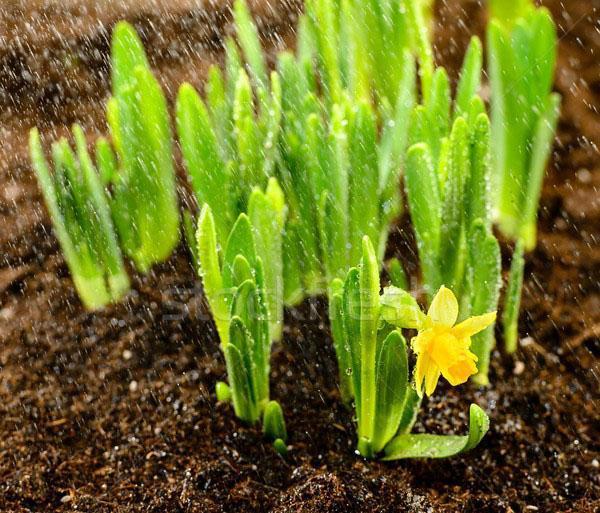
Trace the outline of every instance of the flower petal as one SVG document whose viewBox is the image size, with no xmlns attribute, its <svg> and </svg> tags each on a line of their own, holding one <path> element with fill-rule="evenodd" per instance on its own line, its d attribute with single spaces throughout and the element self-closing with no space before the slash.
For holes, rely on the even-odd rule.
<svg viewBox="0 0 600 513">
<path fill-rule="evenodd" d="M 414 376 L 415 380 L 415 387 L 420 398 L 423 394 L 423 382 L 426 368 L 429 357 L 426 353 L 418 354 L 416 363 Z"/>
<path fill-rule="evenodd" d="M 435 390 L 440 376 L 440 370 L 434 362 L 432 361 L 427 370 L 425 377 L 425 391 L 428 396 L 431 396 Z"/>
<path fill-rule="evenodd" d="M 472 358 L 466 357 L 461 359 L 446 369 L 442 369 L 442 373 L 444 377 L 452 386 L 456 386 L 466 382 L 470 376 L 477 373 L 477 367 Z"/>
<path fill-rule="evenodd" d="M 467 338 L 485 329 L 496 321 L 496 312 L 491 312 L 486 314 L 469 318 L 454 327 L 451 332 L 459 339 Z"/>
<path fill-rule="evenodd" d="M 453 292 L 449 289 L 443 286 L 442 285 L 432 301 L 427 315 L 433 323 L 449 327 L 453 326 L 458 316 L 458 302 Z"/>
<path fill-rule="evenodd" d="M 411 341 L 411 346 L 413 350 L 416 354 L 420 354 L 428 351 L 431 340 L 435 337 L 435 333 L 431 330 L 426 330 L 418 333 Z"/>
</svg>

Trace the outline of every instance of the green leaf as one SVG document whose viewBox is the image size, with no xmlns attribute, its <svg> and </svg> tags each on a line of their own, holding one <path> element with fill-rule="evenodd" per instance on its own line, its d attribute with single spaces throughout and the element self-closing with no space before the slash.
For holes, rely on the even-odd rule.
<svg viewBox="0 0 600 513">
<path fill-rule="evenodd" d="M 490 127 L 489 120 L 486 114 L 479 114 L 473 124 L 471 131 L 471 136 L 470 159 L 471 164 L 470 171 L 466 193 L 469 200 L 466 215 L 466 226 L 469 228 L 476 219 L 481 219 L 486 227 L 491 227 L 491 213 L 492 207 L 490 203 L 491 170 L 490 151 Z"/>
<path fill-rule="evenodd" d="M 301 302 L 304 296 L 302 282 L 302 273 L 300 267 L 301 243 L 298 234 L 297 224 L 292 221 L 288 221 L 286 225 L 283 237 L 283 273 L 284 303 L 289 306 L 295 306 Z"/>
<path fill-rule="evenodd" d="M 408 278 L 401 263 L 399 259 L 394 257 L 387 262 L 387 269 L 391 284 L 396 287 L 405 290 L 409 290 L 409 283 Z"/>
<path fill-rule="evenodd" d="M 506 293 L 503 317 L 504 340 L 507 353 L 511 354 L 515 352 L 517 348 L 518 338 L 518 322 L 521 299 L 525 263 L 524 254 L 524 242 L 518 241 L 514 250 Z"/>
<path fill-rule="evenodd" d="M 141 66 L 145 68 L 149 68 L 148 62 L 143 45 L 133 26 L 123 20 L 115 25 L 112 36 L 111 59 L 111 78 L 113 95 L 117 96 L 125 89 L 131 86 L 135 83 L 133 72 L 136 67 Z"/>
<path fill-rule="evenodd" d="M 402 415 L 402 417 L 398 425 L 398 435 L 410 433 L 417 418 L 417 415 L 421 405 L 422 399 L 416 389 L 410 386 L 407 393 Z"/>
<path fill-rule="evenodd" d="M 412 222 L 416 233 L 420 259 L 426 288 L 429 295 L 435 294 L 441 283 L 438 266 L 438 258 L 440 234 L 441 209 L 438 188 L 438 179 L 432 164 L 429 149 L 425 144 L 417 144 L 410 148 L 407 155 L 407 161 L 405 175 L 408 202 L 410 210 Z"/>
<path fill-rule="evenodd" d="M 29 137 L 29 143 L 30 155 L 34 170 L 49 213 L 53 224 L 54 231 L 60 244 L 72 274 L 77 276 L 80 272 L 78 253 L 69 232 L 67 225 L 60 208 L 59 201 L 52 176 L 43 152 L 39 132 L 37 128 L 33 128 L 30 132 Z"/>
<path fill-rule="evenodd" d="M 239 318 L 233 318 L 231 322 L 229 338 L 232 341 L 224 349 L 225 358 L 227 366 L 227 374 L 229 379 L 232 396 L 232 400 L 236 416 L 243 421 L 250 423 L 255 423 L 259 417 L 259 411 L 254 399 L 254 392 L 250 370 L 247 366 L 247 362 L 242 352 L 250 345 L 248 332 Z"/>
<path fill-rule="evenodd" d="M 239 255 L 244 256 L 252 268 L 256 268 L 257 255 L 255 242 L 250 221 L 246 214 L 240 214 L 231 231 L 225 247 L 223 262 L 223 283 L 226 288 L 234 285 L 233 276 L 233 265 L 235 258 Z"/>
<path fill-rule="evenodd" d="M 454 119 L 460 116 L 464 116 L 468 112 L 472 98 L 478 93 L 481 83 L 481 77 L 483 61 L 482 47 L 481 42 L 477 36 L 473 36 L 471 40 L 464 59 L 457 88 L 454 110 Z"/>
<path fill-rule="evenodd" d="M 347 220 L 339 205 L 335 201 L 332 194 L 325 190 L 321 198 L 319 213 L 319 225 L 323 259 L 326 272 L 326 276 L 328 281 L 338 278 L 342 275 L 347 267 L 348 256 L 347 255 L 347 246 L 345 229 L 348 225 L 344 222 Z"/>
<path fill-rule="evenodd" d="M 248 207 L 248 215 L 253 228 L 257 253 L 263 262 L 268 263 L 265 272 L 265 281 L 270 321 L 270 328 L 271 340 L 280 341 L 283 325 L 283 261 L 282 248 L 285 217 L 285 206 L 282 192 L 276 180 L 272 178 L 265 194 L 256 187 L 250 195 Z"/>
<path fill-rule="evenodd" d="M 338 364 L 341 397 L 344 404 L 349 404 L 353 397 L 352 364 L 352 357 L 350 348 L 350 344 L 347 338 L 346 329 L 344 322 L 344 314 L 343 293 L 344 283 L 339 279 L 334 279 L 330 286 L 329 299 L 329 316 L 333 341 Z"/>
<path fill-rule="evenodd" d="M 217 401 L 225 403 L 228 403 L 232 401 L 232 395 L 231 388 L 224 382 L 221 381 L 217 382 L 215 387 L 216 391 Z"/>
<path fill-rule="evenodd" d="M 537 212 L 543 179 L 552 148 L 555 133 L 560 111 L 561 97 L 557 94 L 551 94 L 548 100 L 546 109 L 538 120 L 533 138 L 533 146 L 523 212 L 521 235 L 525 250 L 532 250 L 536 245 L 537 222 Z"/>
<path fill-rule="evenodd" d="M 405 128 L 410 125 L 410 120 L 416 100 L 416 66 L 411 54 L 407 50 L 404 57 L 404 63 L 399 84 L 395 111 L 392 118 L 385 121 L 379 147 L 380 187 L 383 201 L 390 201 L 398 189 L 398 185 L 407 147 L 409 140 L 409 131 Z"/>
<path fill-rule="evenodd" d="M 442 139 L 448 135 L 450 131 L 450 124 L 451 120 L 450 115 L 451 99 L 449 79 L 447 73 L 444 68 L 437 68 L 432 80 L 431 90 L 424 104 L 427 111 L 427 116 L 426 139 L 422 142 L 428 142 L 432 153 L 433 161 L 437 162 L 440 154 Z"/>
<path fill-rule="evenodd" d="M 197 239 L 196 238 L 197 228 L 195 220 L 191 212 L 187 209 L 183 211 L 183 217 L 182 222 L 184 237 L 189 250 L 193 269 L 199 273 L 199 259 Z"/>
<path fill-rule="evenodd" d="M 234 130 L 238 153 L 240 174 L 238 187 L 242 184 L 249 186 L 262 186 L 264 176 L 262 163 L 264 156 L 262 152 L 262 140 L 257 127 L 254 112 L 254 104 L 252 91 L 247 74 L 241 70 L 236 87 L 234 110 Z M 240 196 L 245 199 L 246 194 L 244 188 L 240 192 Z"/>
<path fill-rule="evenodd" d="M 267 438 L 274 441 L 278 439 L 282 440 L 284 443 L 287 439 L 287 433 L 284 416 L 281 406 L 277 401 L 269 401 L 265 407 L 263 414 L 263 432 Z"/>
<path fill-rule="evenodd" d="M 378 195 L 379 185 L 379 173 L 377 163 L 377 130 L 374 112 L 368 103 L 361 102 L 350 124 L 348 149 L 349 153 L 349 165 L 352 170 L 348 177 L 349 185 L 349 234 L 350 250 L 349 261 L 352 266 L 358 264 L 361 254 L 360 242 L 365 235 L 377 245 L 380 231 Z"/>
<path fill-rule="evenodd" d="M 246 60 L 248 64 L 257 87 L 266 90 L 268 82 L 268 75 L 263 51 L 260 43 L 258 31 L 253 21 L 245 0 L 236 0 L 234 7 L 234 20 L 238 39 Z"/>
<path fill-rule="evenodd" d="M 95 159 L 99 171 L 101 183 L 106 186 L 116 180 L 118 172 L 118 166 L 116 158 L 111 146 L 107 139 L 103 137 L 99 137 L 96 142 Z"/>
<path fill-rule="evenodd" d="M 468 435 L 462 436 L 453 435 L 405 434 L 395 437 L 385 448 L 385 456 L 384 460 L 388 461 L 406 458 L 448 458 L 469 451 L 478 445 L 489 429 L 489 418 L 479 406 L 472 404 L 470 408 L 470 422 Z"/>
<path fill-rule="evenodd" d="M 238 287 L 242 284 L 247 281 L 251 281 L 253 282 L 255 278 L 253 269 L 250 266 L 246 258 L 241 255 L 237 255 L 234 259 L 233 265 L 233 269 L 232 278 L 234 286 Z"/>
<path fill-rule="evenodd" d="M 486 227 L 484 222 L 479 218 L 471 228 L 469 238 L 469 262 L 466 276 L 471 292 L 470 311 L 468 315 L 476 316 L 497 311 L 500 289 L 502 284 L 501 271 L 501 260 L 500 247 L 490 228 Z M 480 384 L 487 385 L 490 355 L 495 343 L 494 324 L 473 336 L 471 349 L 478 358 L 478 373 L 473 379 Z"/>
<path fill-rule="evenodd" d="M 421 87 L 426 101 L 430 91 L 434 70 L 434 59 L 433 50 L 430 41 L 427 27 L 423 18 L 423 12 L 420 4 L 409 0 L 403 3 L 407 11 L 408 25 L 413 33 L 414 44 L 417 49 L 417 54 L 419 58 L 419 65 L 421 81 Z"/>
<path fill-rule="evenodd" d="M 86 140 L 83 131 L 79 125 L 73 125 L 73 132 L 75 139 L 83 188 L 84 198 L 87 208 L 84 215 L 89 219 L 89 226 L 93 233 L 94 250 L 98 259 L 98 265 L 104 267 L 103 272 L 108 282 L 111 300 L 115 301 L 120 299 L 124 293 L 129 290 L 129 281 L 124 266 L 114 227 L 112 221 L 107 197 L 97 172 L 88 153 Z"/>
<path fill-rule="evenodd" d="M 335 21 L 336 17 L 334 10 L 334 3 L 327 0 L 308 0 L 305 9 L 313 26 L 319 28 L 313 32 L 316 39 L 317 53 L 317 57 L 324 75 L 323 82 L 326 97 L 330 105 L 337 103 L 341 95 L 342 87 L 339 62 L 337 33 Z"/>
<path fill-rule="evenodd" d="M 258 347 L 262 341 L 261 328 L 261 322 L 266 320 L 262 318 L 258 295 L 257 286 L 252 279 L 247 279 L 238 285 L 234 293 L 231 308 L 231 318 L 235 317 L 239 318 L 247 330 L 250 336 L 248 342 L 247 354 L 242 352 L 244 358 L 248 357 L 248 369 L 252 369 L 252 375 L 254 375 L 254 371 L 261 372 L 262 367 L 256 368 L 258 363 L 255 358 L 256 354 L 262 350 Z M 246 262 L 242 268 L 244 271 L 248 269 L 246 260 L 240 254 L 236 258 L 236 262 Z M 255 384 L 258 381 L 253 380 Z"/>
<path fill-rule="evenodd" d="M 360 273 L 357 268 L 351 268 L 348 272 L 344 283 L 343 298 L 343 323 L 350 352 L 351 368 L 351 373 L 355 400 L 357 420 L 360 424 L 361 406 L 361 379 L 362 375 L 361 368 L 361 325 L 360 321 L 361 309 L 361 296 Z"/>
<path fill-rule="evenodd" d="M 408 375 L 408 365 L 406 343 L 399 331 L 392 331 L 385 339 L 379 351 L 377 362 L 375 423 L 372 444 L 374 453 L 379 453 L 396 433 L 402 416 L 407 392 L 409 388 Z"/>
<path fill-rule="evenodd" d="M 360 409 L 358 432 L 358 436 L 372 442 L 374 436 L 376 403 L 376 379 L 377 335 L 380 309 L 379 300 L 380 285 L 379 276 L 379 265 L 371 241 L 365 236 L 362 243 L 363 251 L 359 271 L 360 297 L 360 337 L 361 351 L 360 355 L 361 365 L 361 386 Z"/>
<path fill-rule="evenodd" d="M 394 286 L 389 286 L 384 289 L 383 294 L 380 299 L 381 307 L 381 317 L 387 322 L 398 328 L 407 329 L 418 329 L 422 326 L 425 319 L 425 315 L 421 310 L 417 302 L 409 292 Z"/>
<path fill-rule="evenodd" d="M 450 138 L 449 157 L 442 210 L 443 214 L 443 234 L 440 241 L 440 258 L 443 263 L 443 281 L 453 290 L 457 292 L 460 285 L 460 265 L 464 250 L 463 235 L 463 223 L 465 212 L 465 186 L 469 177 L 470 171 L 468 125 L 463 118 L 458 118 L 454 124 Z"/>
<path fill-rule="evenodd" d="M 179 91 L 176 108 L 177 129 L 185 165 L 191 180 L 192 186 L 200 207 L 207 203 L 213 212 L 219 212 L 215 220 L 218 240 L 225 241 L 234 217 L 234 207 L 228 193 L 230 189 L 230 179 L 227 168 L 221 158 L 215 133 L 213 129 L 209 115 L 200 97 L 194 88 L 189 84 L 183 84 Z"/>
<path fill-rule="evenodd" d="M 531 0 L 515 0 L 512 2 L 506 2 L 506 0 L 490 0 L 489 4 L 490 6 L 490 15 L 509 27 L 518 18 L 524 15 L 532 8 L 533 4 Z"/>
<path fill-rule="evenodd" d="M 285 442 L 281 439 L 277 439 L 273 442 L 273 446 L 275 450 L 279 455 L 283 456 L 287 455 L 288 452 L 288 448 Z"/>
<path fill-rule="evenodd" d="M 222 348 L 227 346 L 229 339 L 229 306 L 227 298 L 227 292 L 224 287 L 219 260 L 216 231 L 213 215 L 209 206 L 205 205 L 202 209 L 198 222 L 198 226 L 196 235 L 199 261 L 199 272 L 202 278 L 204 291 L 210 306 L 219 333 Z"/>
<path fill-rule="evenodd" d="M 242 351 L 242 355 L 247 361 L 248 368 L 252 379 L 255 400 L 257 405 L 262 407 L 264 401 L 268 400 L 269 392 L 268 380 L 269 374 L 269 356 L 270 352 L 269 321 L 268 311 L 265 304 L 263 271 L 261 261 L 257 258 L 253 279 L 249 279 L 241 283 L 234 292 L 231 305 L 231 316 L 239 318 L 249 333 L 247 353 Z M 240 278 L 248 274 L 249 270 L 246 259 L 238 254 L 235 260 L 237 264 L 235 271 L 240 271 Z"/>
</svg>

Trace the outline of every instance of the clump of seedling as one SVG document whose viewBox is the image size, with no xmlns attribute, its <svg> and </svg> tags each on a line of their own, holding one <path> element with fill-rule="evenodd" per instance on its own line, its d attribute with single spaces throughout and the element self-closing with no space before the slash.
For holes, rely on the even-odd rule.
<svg viewBox="0 0 600 513">
<path fill-rule="evenodd" d="M 74 153 L 66 138 L 52 144 L 53 171 L 46 161 L 37 128 L 30 132 L 30 149 L 32 162 L 58 239 L 80 298 L 87 308 L 96 309 L 121 299 L 129 289 L 129 280 L 122 258 L 110 213 L 110 209 L 101 179 L 88 153 L 87 142 L 80 126 L 74 125 L 73 130 L 76 146 Z"/>
<path fill-rule="evenodd" d="M 272 181 L 266 193 L 256 190 L 251 197 L 249 215 L 240 214 L 227 237 L 227 241 L 220 253 L 214 216 L 209 205 L 203 207 L 198 223 L 197 237 L 199 268 L 204 288 L 220 338 L 222 350 L 226 360 L 229 385 L 220 382 L 217 386 L 217 393 L 220 400 L 231 398 L 236 415 L 245 422 L 254 424 L 263 416 L 263 426 L 266 435 L 276 441 L 280 451 L 287 437 L 281 408 L 278 403 L 269 400 L 270 351 L 274 328 L 277 336 L 279 326 L 271 322 L 268 300 L 270 296 L 267 279 L 268 268 L 281 252 L 281 238 L 268 244 L 264 244 L 264 237 L 269 235 L 271 217 L 279 217 L 278 224 L 282 224 L 285 208 L 282 197 L 276 183 Z M 278 254 L 259 252 L 259 240 L 263 247 Z"/>
<path fill-rule="evenodd" d="M 518 336 L 517 325 L 524 263 L 523 252 L 531 250 L 536 246 L 537 213 L 543 178 L 551 151 L 560 109 L 560 96 L 552 91 L 557 49 L 556 29 L 550 13 L 544 8 L 538 8 L 529 0 L 519 0 L 514 6 L 500 0 L 490 2 L 492 19 L 487 30 L 491 92 L 494 181 L 496 221 L 503 234 L 517 243 L 509 283 L 504 319 L 504 334 L 507 351 L 515 351 Z"/>
<path fill-rule="evenodd" d="M 396 106 L 397 102 L 403 100 L 407 60 L 413 60 L 413 55 L 419 55 L 423 80 L 428 83 L 434 66 L 433 57 L 425 16 L 429 9 L 427 2 L 407 0 L 369 0 L 365 1 L 347 0 L 307 0 L 305 7 L 305 15 L 300 19 L 298 42 L 300 62 L 316 62 L 318 82 L 322 85 L 327 105 L 339 104 L 347 94 L 354 100 L 373 100 L 373 104 L 383 108 Z"/>
<path fill-rule="evenodd" d="M 124 252 L 130 257 L 141 272 L 146 272 L 156 263 L 164 261 L 169 257 L 179 241 L 179 212 L 172 152 L 172 136 L 166 100 L 160 86 L 150 70 L 143 46 L 133 27 L 121 21 L 114 29 L 112 44 L 112 82 L 113 96 L 108 102 L 107 115 L 117 159 L 108 144 L 100 144 L 98 164 L 110 190 L 111 210 Z"/>
<path fill-rule="evenodd" d="M 455 326 L 458 313 L 458 303 L 451 291 L 442 287 L 434 298 L 427 314 L 422 313 L 417 303 L 409 293 L 395 287 L 388 287 L 380 294 L 379 262 L 369 238 L 365 237 L 362 244 L 362 256 L 359 267 L 349 271 L 344 282 L 335 279 L 331 305 L 332 330 L 336 335 L 336 353 L 347 378 L 343 386 L 353 394 L 357 422 L 358 450 L 364 457 L 374 457 L 383 452 L 385 460 L 405 458 L 436 458 L 449 457 L 474 448 L 486 433 L 489 422 L 486 414 L 476 405 L 471 405 L 469 434 L 465 436 L 445 436 L 410 433 L 420 406 L 423 388 L 428 395 L 432 395 L 441 373 L 452 385 L 461 384 L 478 371 L 475 365 L 477 357 L 469 351 L 471 336 L 489 326 L 495 320 L 495 311 L 479 317 L 469 318 Z M 410 344 L 417 355 L 413 386 L 410 377 L 406 343 L 400 328 L 418 329 L 419 333 Z"/>
<path fill-rule="evenodd" d="M 85 138 L 80 126 L 73 129 L 78 154 L 74 155 L 65 139 L 53 144 L 54 175 L 50 171 L 44 158 L 37 130 L 32 131 L 30 139 L 31 157 L 59 240 L 79 294 L 86 307 L 93 309 L 120 299 L 129 288 L 129 280 L 124 269 L 121 252 L 132 259 L 139 271 L 146 272 L 155 264 L 168 258 L 179 241 L 179 213 L 172 153 L 172 135 L 165 97 L 149 67 L 143 46 L 133 27 L 123 21 L 115 26 L 112 43 L 112 69 L 113 97 L 108 101 L 107 115 L 113 140 L 100 137 L 95 144 L 94 163 L 87 150 Z"/>
<path fill-rule="evenodd" d="M 184 162 L 201 213 L 196 224 L 188 211 L 183 224 L 220 339 L 229 381 L 216 384 L 217 399 L 232 403 L 236 416 L 252 425 L 259 421 L 279 452 L 285 452 L 287 433 L 281 405 L 269 398 L 270 345 L 282 338 L 284 304 L 294 305 L 311 295 L 327 293 L 332 334 L 339 367 L 342 400 L 356 409 L 359 454 L 369 458 L 450 457 L 475 447 L 488 430 L 488 417 L 477 405 L 471 405 L 469 434 L 465 436 L 410 434 L 424 394 L 433 394 L 441 375 L 454 387 L 472 378 L 486 385 L 501 283 L 500 249 L 491 227 L 495 216 L 501 231 L 516 242 L 504 314 L 506 348 L 515 350 L 525 251 L 534 248 L 537 204 L 558 115 L 559 97 L 550 93 L 556 52 L 556 31 L 548 12 L 522 0 L 513 6 L 499 0 L 491 3 L 493 19 L 488 30 L 492 115 L 491 126 L 481 97 L 482 47 L 477 37 L 470 42 L 454 99 L 446 70 L 435 68 L 428 30 L 431 2 L 403 0 L 308 0 L 299 22 L 297 51 L 277 54 L 275 71 L 269 71 L 256 27 L 244 0 L 236 0 L 233 11 L 237 38 L 225 40 L 225 68 L 211 67 L 202 97 L 190 84 L 181 85 L 176 104 L 176 124 Z M 75 153 L 65 139 L 53 144 L 53 171 L 46 161 L 37 129 L 30 136 L 31 156 L 58 238 L 83 303 L 93 309 L 121 298 L 130 287 L 120 250 L 143 272 L 169 257 L 179 240 L 179 214 L 173 158 L 173 140 L 165 96 L 150 69 L 142 43 L 132 26 L 120 22 L 114 29 L 112 45 L 112 96 L 106 108 L 111 139 L 99 138 L 92 161 L 82 129 L 74 126 Z M 379 274 L 392 221 L 401 213 L 400 181 L 404 170 L 407 202 L 416 236 L 428 312 L 424 314 L 410 292 L 401 262 L 392 258 L 387 269 L 393 285 L 380 291 Z M 409 345 L 417 360 L 411 372 L 403 329 L 417 330 Z"/>
<path fill-rule="evenodd" d="M 499 245 L 492 232 L 490 189 L 491 176 L 490 157 L 490 124 L 482 101 L 477 94 L 480 84 L 482 57 L 480 41 L 474 37 L 467 51 L 454 103 L 451 99 L 449 81 L 445 70 L 438 68 L 434 74 L 430 89 L 424 89 L 424 102 L 414 110 L 410 128 L 412 145 L 408 151 L 405 173 L 406 189 L 410 212 L 417 239 L 425 289 L 430 298 L 443 285 L 448 287 L 460 298 L 462 315 L 479 315 L 497 309 L 501 280 L 501 262 Z M 474 337 L 474 351 L 478 358 L 479 373 L 476 380 L 486 384 L 490 354 L 494 346 L 494 330 L 492 326 Z"/>
</svg>

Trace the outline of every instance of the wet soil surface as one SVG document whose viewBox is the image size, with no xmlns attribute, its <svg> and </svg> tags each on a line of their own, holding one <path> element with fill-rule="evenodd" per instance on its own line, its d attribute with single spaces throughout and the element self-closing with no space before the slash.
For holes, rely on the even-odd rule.
<svg viewBox="0 0 600 513">
<path fill-rule="evenodd" d="M 599 429 L 600 283 L 600 1 L 546 1 L 555 16 L 561 37 L 556 89 L 564 96 L 564 107 L 552 161 L 543 191 L 538 248 L 528 257 L 519 349 L 514 358 L 495 352 L 489 389 L 443 387 L 423 408 L 415 431 L 464 432 L 469 402 L 478 402 L 491 416 L 491 430 L 479 447 L 463 457 L 445 461 L 366 462 L 355 455 L 352 416 L 340 406 L 335 377 L 337 372 L 322 299 L 307 302 L 287 315 L 284 341 L 274 349 L 272 372 L 273 395 L 284 405 L 292 449 L 285 459 L 275 454 L 256 428 L 240 426 L 228 407 L 215 403 L 214 384 L 225 377 L 225 368 L 201 292 L 184 247 L 149 276 L 134 279 L 134 289 L 126 301 L 97 314 L 86 313 L 78 301 L 45 212 L 27 157 L 27 130 L 36 123 L 48 137 L 66 133 L 70 123 L 80 121 L 91 137 L 106 130 L 101 117 L 108 88 L 108 39 L 112 22 L 126 16 L 142 30 L 152 61 L 171 99 L 183 79 L 200 85 L 208 64 L 220 60 L 220 37 L 231 30 L 226 5 L 179 0 L 175 2 L 98 2 L 96 8 L 52 7 L 50 2 L 10 2 L 0 10 L 0 313 L 0 511 L 13 512 L 406 512 L 592 512 L 600 510 L 600 433 Z M 477 1 L 452 2 L 437 7 L 437 59 L 455 71 L 471 33 L 481 33 L 486 17 Z M 298 4 L 253 2 L 268 47 L 289 45 Z M 414 247 L 408 223 L 403 219 L 392 234 L 389 251 L 414 266 Z"/>
</svg>

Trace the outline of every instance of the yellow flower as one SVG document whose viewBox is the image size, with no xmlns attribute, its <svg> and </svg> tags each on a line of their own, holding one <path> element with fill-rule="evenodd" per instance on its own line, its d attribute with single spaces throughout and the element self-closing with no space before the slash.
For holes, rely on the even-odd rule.
<svg viewBox="0 0 600 513">
<path fill-rule="evenodd" d="M 452 291 L 442 286 L 434 298 L 424 321 L 417 336 L 413 338 L 411 345 L 417 356 L 415 379 L 417 390 L 421 397 L 423 393 L 423 381 L 425 385 L 425 393 L 430 396 L 434 392 L 441 374 L 454 386 L 464 383 L 472 375 L 477 373 L 477 357 L 469 350 L 471 343 L 471 336 L 483 330 L 495 322 L 497 312 L 491 312 L 480 316 L 472 317 L 455 326 L 458 315 L 458 302 Z"/>
</svg>

